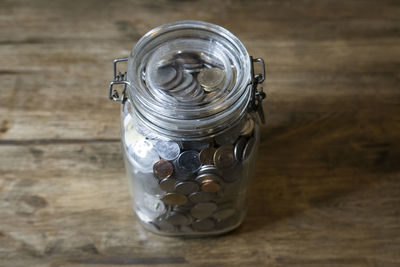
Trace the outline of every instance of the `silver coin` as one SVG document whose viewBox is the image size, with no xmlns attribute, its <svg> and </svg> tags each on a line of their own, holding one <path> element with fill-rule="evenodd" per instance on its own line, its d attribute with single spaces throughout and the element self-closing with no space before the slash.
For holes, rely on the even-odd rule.
<svg viewBox="0 0 400 267">
<path fill-rule="evenodd" d="M 204 94 L 201 93 L 203 90 L 198 83 L 195 87 L 190 93 L 189 91 L 186 95 L 180 96 L 175 96 L 175 97 L 178 101 L 186 103 L 200 101 L 204 95 Z"/>
<path fill-rule="evenodd" d="M 207 219 L 202 219 L 194 221 L 192 225 L 193 229 L 194 229 L 197 231 L 208 231 L 214 229 L 215 225 L 215 221 L 209 218 L 205 218 Z"/>
<path fill-rule="evenodd" d="M 255 145 L 255 141 L 256 141 L 254 137 L 250 138 L 247 142 L 242 154 L 242 160 L 246 160 L 251 154 L 253 150 Z"/>
<path fill-rule="evenodd" d="M 164 178 L 159 182 L 159 186 L 163 191 L 168 192 L 173 192 L 175 189 L 176 181 L 177 183 L 176 179 L 170 178 Z"/>
<path fill-rule="evenodd" d="M 231 208 L 223 208 L 225 209 L 220 209 L 214 212 L 212 217 L 219 221 L 226 219 L 232 216 L 236 213 L 235 209 Z"/>
<path fill-rule="evenodd" d="M 218 175 L 219 173 L 219 171 L 215 166 L 211 165 L 203 165 L 198 172 L 198 176 L 202 175 L 203 174 L 213 174 Z"/>
<path fill-rule="evenodd" d="M 198 69 L 203 68 L 203 63 L 201 62 L 197 63 L 185 63 L 181 66 L 184 66 L 182 67 L 188 70 Z"/>
<path fill-rule="evenodd" d="M 190 179 L 193 178 L 194 174 L 195 173 L 185 172 L 183 171 L 178 169 L 178 167 L 177 167 L 175 172 L 174 175 L 175 173 L 174 177 L 178 180 L 181 181 L 185 181 Z M 176 166 L 179 166 L 177 162 L 176 161 Z"/>
<path fill-rule="evenodd" d="M 159 159 L 158 153 L 157 152 L 154 148 L 152 144 L 147 140 L 141 140 L 136 143 L 131 147 L 130 147 L 128 151 L 129 151 L 131 158 L 135 162 L 133 162 L 137 169 L 143 172 L 152 172 L 153 166 Z"/>
<path fill-rule="evenodd" d="M 166 221 L 171 224 L 177 226 L 182 226 L 189 225 L 192 221 L 192 219 L 188 216 L 182 213 L 178 212 L 170 212 L 166 217 Z"/>
<path fill-rule="evenodd" d="M 230 168 L 236 165 L 237 161 L 234 155 L 233 146 L 229 145 L 225 145 L 220 147 L 216 150 L 216 151 L 214 155 L 214 165 L 219 169 L 223 169 Z"/>
<path fill-rule="evenodd" d="M 175 159 L 179 156 L 180 152 L 180 148 L 179 146 L 176 142 L 170 141 L 166 141 L 160 140 L 156 142 L 155 147 L 159 155 L 162 159 L 170 160 L 174 160 Z"/>
<path fill-rule="evenodd" d="M 216 68 L 205 68 L 198 74 L 197 79 L 199 81 L 200 85 L 204 87 L 204 89 L 208 91 L 212 91 L 216 88 L 222 83 L 225 78 L 225 73 L 222 69 Z"/>
<path fill-rule="evenodd" d="M 242 137 L 240 138 L 239 138 L 235 145 L 234 150 L 234 155 L 236 159 L 236 160 L 240 162 L 242 159 L 244 149 L 247 143 L 247 142 L 246 138 Z"/>
<path fill-rule="evenodd" d="M 171 93 L 175 93 L 180 92 L 186 89 L 190 86 L 195 86 L 193 85 L 192 85 L 194 81 L 193 75 L 189 73 L 185 72 L 183 74 L 183 78 L 181 83 L 175 87 L 170 89 L 168 92 Z"/>
<path fill-rule="evenodd" d="M 205 192 L 196 192 L 189 195 L 189 199 L 192 203 L 196 203 L 207 202 L 212 200 L 216 198 L 216 194 Z"/>
<path fill-rule="evenodd" d="M 164 90 L 168 90 L 168 91 L 172 89 L 173 88 L 174 88 L 181 83 L 182 83 L 183 77 L 183 73 L 182 71 L 178 71 L 176 76 L 175 79 L 168 83 L 169 84 L 164 85 L 162 89 Z"/>
<path fill-rule="evenodd" d="M 178 158 L 177 162 L 178 164 L 178 168 L 184 172 L 190 173 L 194 173 L 195 172 L 200 168 L 201 164 L 199 157 L 199 153 L 196 151 L 192 150 L 188 150 L 181 153 Z"/>
<path fill-rule="evenodd" d="M 187 198 L 185 195 L 174 193 L 168 193 L 161 198 L 161 199 L 165 204 L 170 205 L 183 205 L 187 203 Z"/>
<path fill-rule="evenodd" d="M 175 188 L 175 192 L 181 194 L 188 195 L 192 193 L 197 192 L 199 189 L 199 187 L 197 183 L 193 182 L 180 182 L 176 184 Z"/>
<path fill-rule="evenodd" d="M 168 66 L 162 66 L 157 69 L 154 81 L 156 85 L 163 87 L 168 84 L 172 82 L 176 77 L 178 73 L 176 69 L 172 66 L 170 65 L 166 65 Z"/>
<path fill-rule="evenodd" d="M 201 219 L 211 216 L 217 208 L 217 206 L 215 203 L 209 202 L 205 202 L 203 203 L 199 203 L 197 204 L 190 210 L 191 214 L 194 218 Z"/>
<path fill-rule="evenodd" d="M 198 86 L 198 84 L 194 79 L 191 83 L 183 89 L 178 91 L 172 92 L 170 91 L 171 94 L 178 99 L 179 98 L 186 98 L 192 95 Z"/>
</svg>

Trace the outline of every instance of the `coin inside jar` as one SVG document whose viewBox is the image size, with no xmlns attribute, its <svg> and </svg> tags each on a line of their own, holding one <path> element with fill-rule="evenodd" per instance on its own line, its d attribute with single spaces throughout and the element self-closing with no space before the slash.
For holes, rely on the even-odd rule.
<svg viewBox="0 0 400 267">
<path fill-rule="evenodd" d="M 214 147 L 209 147 L 200 151 L 199 157 L 202 164 L 205 165 L 212 165 L 214 163 L 213 160 L 214 155 L 216 150 Z"/>
<path fill-rule="evenodd" d="M 196 182 L 200 183 L 201 185 L 200 187 L 203 192 L 214 193 L 220 190 L 221 188 L 221 186 L 219 182 L 220 179 L 219 176 L 215 175 L 210 173 L 211 174 L 203 174 L 196 177 Z"/>
<path fill-rule="evenodd" d="M 203 89 L 207 91 L 212 91 L 216 89 L 216 87 L 220 85 L 223 81 L 225 77 L 225 72 L 222 70 L 218 68 L 205 68 L 198 73 L 197 79 L 201 85 L 205 88 Z"/>
<path fill-rule="evenodd" d="M 194 203 L 209 202 L 207 201 L 213 200 L 216 196 L 215 194 L 206 192 L 196 192 L 189 195 L 189 200 Z"/>
<path fill-rule="evenodd" d="M 160 179 L 167 178 L 171 176 L 173 172 L 173 164 L 168 161 L 164 159 L 162 159 L 158 161 L 153 165 L 153 172 L 156 177 Z"/>
<path fill-rule="evenodd" d="M 178 193 L 186 195 L 188 195 L 192 193 L 196 192 L 199 190 L 199 186 L 194 182 L 180 182 L 176 184 L 175 188 L 175 192 Z"/>
<path fill-rule="evenodd" d="M 179 145 L 175 142 L 171 141 L 164 141 L 160 140 L 156 142 L 155 147 L 159 155 L 162 159 L 168 160 L 172 160 L 176 159 L 179 155 L 180 153 L 180 149 Z"/>
<path fill-rule="evenodd" d="M 157 75 L 154 76 L 158 79 L 155 79 L 155 83 L 160 86 L 164 86 L 170 83 L 175 79 L 177 75 L 177 69 L 170 65 L 165 65 L 167 66 L 162 66 L 157 69 Z"/>
<path fill-rule="evenodd" d="M 250 119 L 248 119 L 245 123 L 243 127 L 240 132 L 240 135 L 243 136 L 249 136 L 253 133 L 255 125 L 254 120 Z"/>
<path fill-rule="evenodd" d="M 242 159 L 245 160 L 249 157 L 252 152 L 255 145 L 255 138 L 253 137 L 251 138 L 247 141 L 247 142 L 242 155 Z"/>
<path fill-rule="evenodd" d="M 199 157 L 199 153 L 197 151 L 190 150 L 182 152 L 178 158 L 178 166 L 182 171 L 192 173 L 196 171 L 200 168 L 201 164 Z"/>
<path fill-rule="evenodd" d="M 164 178 L 159 182 L 159 186 L 163 191 L 168 192 L 173 192 L 175 190 L 176 180 L 177 179 L 169 178 Z"/>
<path fill-rule="evenodd" d="M 166 221 L 171 224 L 174 225 L 180 226 L 185 225 L 189 225 L 192 221 L 190 217 L 185 215 L 185 214 L 178 212 L 170 212 L 166 217 Z"/>
<path fill-rule="evenodd" d="M 194 230 L 195 229 L 197 231 L 205 231 L 212 230 L 215 226 L 215 221 L 209 218 L 205 218 L 207 219 L 202 219 L 196 220 L 192 225 Z"/>
<path fill-rule="evenodd" d="M 199 203 L 197 204 L 190 210 L 191 214 L 194 218 L 201 219 L 208 217 L 213 214 L 213 212 L 217 209 L 217 205 L 214 203 L 210 202 L 207 202 L 203 203 Z"/>
<path fill-rule="evenodd" d="M 234 149 L 234 155 L 237 161 L 241 161 L 242 160 L 243 152 L 247 143 L 247 142 L 246 138 L 242 137 L 240 137 L 236 143 Z"/>
<path fill-rule="evenodd" d="M 187 198 L 185 195 L 174 193 L 168 193 L 161 198 L 161 199 L 165 204 L 170 205 L 184 205 L 186 202 L 187 204 Z"/>
<path fill-rule="evenodd" d="M 233 147 L 229 145 L 224 145 L 226 146 L 222 146 L 217 149 L 214 155 L 214 164 L 217 168 L 222 169 L 228 168 L 233 166 L 237 163 L 236 159 L 234 155 Z"/>
</svg>

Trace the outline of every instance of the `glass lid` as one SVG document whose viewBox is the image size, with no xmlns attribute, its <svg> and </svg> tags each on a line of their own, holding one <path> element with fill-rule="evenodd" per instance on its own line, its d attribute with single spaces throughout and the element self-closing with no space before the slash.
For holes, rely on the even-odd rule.
<svg viewBox="0 0 400 267">
<path fill-rule="evenodd" d="M 134 48 L 128 60 L 128 73 L 127 71 L 129 96 L 140 118 L 150 126 L 160 128 L 165 131 L 178 130 L 189 132 L 203 127 L 207 128 L 208 133 L 220 130 L 222 124 L 230 123 L 239 116 L 243 115 L 250 97 L 250 61 L 248 53 L 243 45 L 235 36 L 225 29 L 213 24 L 197 21 L 179 21 L 155 28 L 140 39 Z"/>
</svg>

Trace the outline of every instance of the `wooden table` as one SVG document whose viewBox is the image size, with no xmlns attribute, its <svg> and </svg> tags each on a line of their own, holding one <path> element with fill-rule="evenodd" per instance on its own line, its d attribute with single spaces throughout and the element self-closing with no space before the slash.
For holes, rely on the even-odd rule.
<svg viewBox="0 0 400 267">
<path fill-rule="evenodd" d="M 14 1 L 0 0 L 0 266 L 118 266 L 122 265 L 239 266 L 400 266 L 400 6 L 398 1 L 327 1 L 184 1 L 170 0 L 148 1 L 44 1 Z M 262 138 L 256 175 L 249 186 L 249 212 L 244 224 L 234 232 L 220 237 L 189 240 L 156 236 L 142 229 L 132 211 L 119 142 L 119 104 L 107 100 L 107 86 L 112 77 L 112 59 L 127 55 L 137 40 L 149 30 L 164 23 L 183 19 L 197 19 L 215 23 L 227 28 L 241 39 L 252 55 L 265 58 L 267 65 L 267 99 L 264 104 L 268 119 L 262 130 Z"/>
</svg>

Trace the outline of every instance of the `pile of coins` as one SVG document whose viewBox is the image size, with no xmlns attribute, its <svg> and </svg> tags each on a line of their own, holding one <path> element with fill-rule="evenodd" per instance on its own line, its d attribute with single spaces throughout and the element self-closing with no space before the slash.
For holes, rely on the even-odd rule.
<svg viewBox="0 0 400 267">
<path fill-rule="evenodd" d="M 220 68 L 221 64 L 212 63 L 208 58 L 203 58 L 199 55 L 195 53 L 185 52 L 181 52 L 174 55 L 171 60 L 166 61 L 158 66 L 151 78 L 157 90 L 162 90 L 180 102 L 193 103 L 199 103 L 205 99 L 203 98 L 213 96 L 210 93 L 222 88 L 225 80 L 225 72 Z"/>
<path fill-rule="evenodd" d="M 243 213 L 244 198 L 248 176 L 248 163 L 255 151 L 255 124 L 252 116 L 245 116 L 239 123 L 225 132 L 211 139 L 204 141 L 178 141 L 154 139 L 149 139 L 139 134 L 136 130 L 131 119 L 125 125 L 124 141 L 132 171 L 131 178 L 138 187 L 134 199 L 137 213 L 146 226 L 160 233 L 183 234 L 199 232 L 203 233 L 231 228 L 238 224 Z"/>
</svg>

